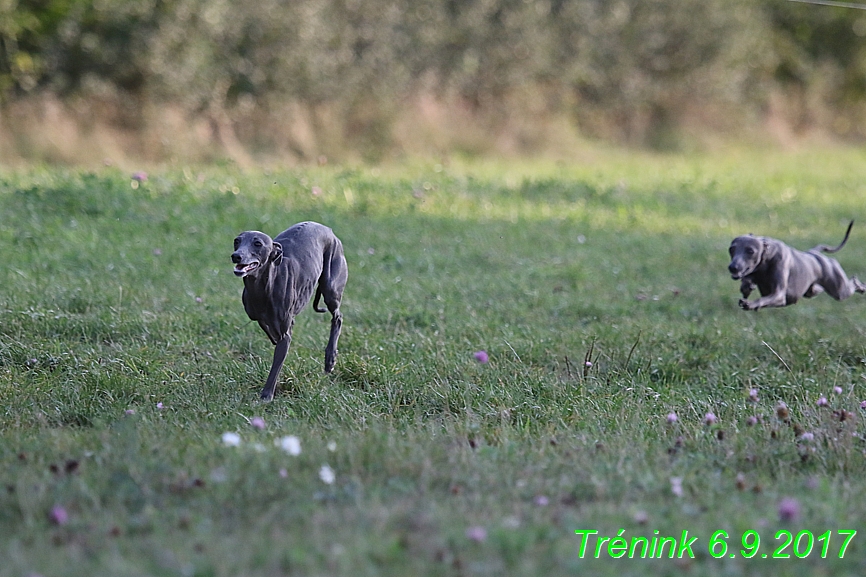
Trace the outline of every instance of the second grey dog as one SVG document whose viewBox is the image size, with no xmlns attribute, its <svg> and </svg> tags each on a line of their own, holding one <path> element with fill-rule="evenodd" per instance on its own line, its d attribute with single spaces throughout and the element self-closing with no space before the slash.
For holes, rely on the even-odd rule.
<svg viewBox="0 0 866 577">
<path fill-rule="evenodd" d="M 848 278 L 838 261 L 824 254 L 838 252 L 846 244 L 853 224 L 851 220 L 842 242 L 836 247 L 819 245 L 805 252 L 793 249 L 781 241 L 772 238 L 749 235 L 737 237 L 732 242 L 729 250 L 732 260 L 728 267 L 733 280 L 742 280 L 740 289 L 743 298 L 739 300 L 740 307 L 746 310 L 756 310 L 766 307 L 781 307 L 795 303 L 802 297 L 810 298 L 825 291 L 836 300 L 846 299 L 855 292 L 866 293 L 866 286 L 855 277 Z M 746 300 L 756 286 L 762 297 L 753 301 Z"/>
<path fill-rule="evenodd" d="M 273 239 L 260 231 L 246 231 L 235 237 L 231 259 L 235 265 L 234 274 L 244 280 L 243 304 L 249 318 L 258 322 L 275 347 L 272 365 L 265 385 L 260 396 L 263 401 L 273 400 L 276 384 L 290 344 L 295 316 L 303 310 L 315 292 L 313 307 L 316 312 L 327 312 L 318 308 L 320 296 L 332 315 L 330 335 L 325 354 L 325 372 L 330 373 L 334 368 L 342 322 L 340 305 L 348 274 L 342 244 L 330 228 L 315 222 L 303 222 L 290 227 Z"/>
</svg>

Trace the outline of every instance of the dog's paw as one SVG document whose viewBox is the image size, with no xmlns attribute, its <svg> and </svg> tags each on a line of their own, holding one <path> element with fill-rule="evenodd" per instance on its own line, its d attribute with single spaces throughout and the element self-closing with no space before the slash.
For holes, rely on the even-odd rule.
<svg viewBox="0 0 866 577">
<path fill-rule="evenodd" d="M 739 306 L 744 310 L 754 310 L 754 307 L 751 301 L 746 300 L 745 298 L 741 298 L 739 301 Z"/>
<path fill-rule="evenodd" d="M 324 373 L 330 374 L 333 370 L 335 366 L 337 355 L 337 350 L 326 350 L 324 366 Z"/>
<path fill-rule="evenodd" d="M 263 390 L 260 395 L 260 401 L 263 402 L 270 402 L 273 400 L 274 396 L 274 391 L 272 390 Z"/>
</svg>

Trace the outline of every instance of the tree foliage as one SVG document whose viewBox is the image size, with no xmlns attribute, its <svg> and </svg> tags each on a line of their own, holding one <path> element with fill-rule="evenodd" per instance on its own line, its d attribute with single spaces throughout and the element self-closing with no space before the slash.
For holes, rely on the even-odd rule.
<svg viewBox="0 0 866 577">
<path fill-rule="evenodd" d="M 227 112 L 241 108 L 266 110 L 288 101 L 312 108 L 325 104 L 339 111 L 348 131 L 368 132 L 378 123 L 387 126 L 390 112 L 412 95 L 421 92 L 456 98 L 472 111 L 507 110 L 510 96 L 528 86 L 538 87 L 549 108 L 570 116 L 586 132 L 663 146 L 664 137 L 690 110 L 708 105 L 740 110 L 742 115 L 766 109 L 771 92 L 803 94 L 802 102 L 818 103 L 857 115 L 866 87 L 866 12 L 765 0 L 312 0 L 237 2 L 221 0 L 0 0 L 0 102 L 14 101 L 45 90 L 57 94 L 109 94 L 179 104 L 189 113 L 228 121 Z M 844 132 L 866 132 L 849 122 Z"/>
</svg>

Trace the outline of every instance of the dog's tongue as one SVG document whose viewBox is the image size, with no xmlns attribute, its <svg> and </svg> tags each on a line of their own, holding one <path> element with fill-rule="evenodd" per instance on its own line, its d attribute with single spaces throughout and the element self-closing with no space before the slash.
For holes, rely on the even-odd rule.
<svg viewBox="0 0 866 577">
<path fill-rule="evenodd" d="M 258 262 L 254 262 L 246 265 L 240 264 L 236 265 L 234 269 L 234 275 L 241 276 L 253 270 L 258 267 Z"/>
</svg>

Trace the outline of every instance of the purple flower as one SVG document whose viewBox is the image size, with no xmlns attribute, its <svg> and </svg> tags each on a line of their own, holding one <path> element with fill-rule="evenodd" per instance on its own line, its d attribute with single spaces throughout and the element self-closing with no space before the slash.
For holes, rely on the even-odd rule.
<svg viewBox="0 0 866 577">
<path fill-rule="evenodd" d="M 667 415 L 666 419 L 668 424 L 672 424 L 677 422 L 678 418 L 675 412 L 671 412 Z"/>
<path fill-rule="evenodd" d="M 800 439 L 807 442 L 814 440 L 814 434 L 810 432 L 805 432 L 800 435 Z"/>
<path fill-rule="evenodd" d="M 474 359 L 481 364 L 487 364 L 489 361 L 489 357 L 487 352 L 483 350 L 479 350 L 473 354 Z"/>
<path fill-rule="evenodd" d="M 756 402 L 758 399 L 758 390 L 755 388 L 751 388 L 749 392 L 749 398 L 752 402 Z"/>
<path fill-rule="evenodd" d="M 136 181 L 139 182 L 143 182 L 147 181 L 148 177 L 147 173 L 143 171 L 137 171 L 132 174 L 131 178 Z"/>
<path fill-rule="evenodd" d="M 780 521 L 785 522 L 790 522 L 794 521 L 799 517 L 800 509 L 799 503 L 796 499 L 789 497 L 785 497 L 780 501 L 778 510 Z"/>
<path fill-rule="evenodd" d="M 68 521 L 69 516 L 65 508 L 59 505 L 55 505 L 51 510 L 49 514 L 49 521 L 53 524 L 60 526 L 61 525 L 65 525 Z"/>
<path fill-rule="evenodd" d="M 164 409 L 164 405 L 162 402 L 158 402 L 156 405 L 156 407 L 159 411 L 160 410 Z"/>
<path fill-rule="evenodd" d="M 128 415 L 133 415 L 135 414 L 135 410 L 131 409 L 127 409 L 126 411 L 125 409 L 125 414 Z"/>
<path fill-rule="evenodd" d="M 465 534 L 468 539 L 475 542 L 481 542 L 485 541 L 487 537 L 487 533 L 485 528 L 480 526 L 472 526 L 467 529 Z"/>
<path fill-rule="evenodd" d="M 860 404 L 860 408 L 862 409 L 866 409 L 866 401 L 862 401 Z"/>
<path fill-rule="evenodd" d="M 829 402 L 828 402 L 827 398 L 822 395 L 817 401 L 817 406 L 821 407 L 828 406 Z"/>
<path fill-rule="evenodd" d="M 259 416 L 251 418 L 250 423 L 253 428 L 260 430 L 265 430 L 266 426 L 264 419 Z"/>
<path fill-rule="evenodd" d="M 833 387 L 833 392 L 836 394 L 842 394 L 843 390 L 842 387 L 837 385 Z"/>
<path fill-rule="evenodd" d="M 585 363 L 585 366 L 588 367 L 588 368 L 593 366 L 593 364 L 592 362 L 587 360 Z"/>
<path fill-rule="evenodd" d="M 546 506 L 549 504 L 549 498 L 543 495 L 538 495 L 534 500 L 534 504 L 541 507 Z"/>
<path fill-rule="evenodd" d="M 757 424 L 758 420 L 755 416 L 749 416 L 746 420 L 746 425 L 750 427 L 755 425 Z"/>
<path fill-rule="evenodd" d="M 281 478 L 288 478 L 288 473 L 287 469 L 283 468 L 279 469 L 278 473 Z"/>
<path fill-rule="evenodd" d="M 707 412 L 704 418 L 704 423 L 709 426 L 710 425 L 714 424 L 717 420 L 715 415 L 711 412 Z"/>
</svg>

